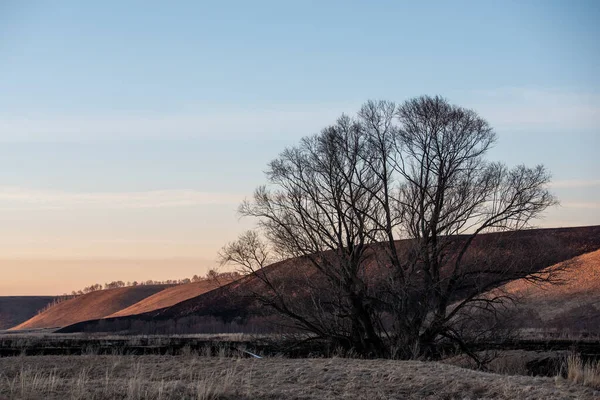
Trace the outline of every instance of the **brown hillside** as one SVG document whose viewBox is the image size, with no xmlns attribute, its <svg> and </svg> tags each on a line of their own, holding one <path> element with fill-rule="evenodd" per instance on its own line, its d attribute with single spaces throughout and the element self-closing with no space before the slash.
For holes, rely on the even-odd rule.
<svg viewBox="0 0 600 400">
<path fill-rule="evenodd" d="M 563 283 L 559 285 L 536 285 L 522 280 L 514 281 L 500 288 L 519 298 L 518 307 L 515 311 L 515 319 L 519 321 L 520 326 L 525 328 L 566 329 L 573 331 L 598 331 L 600 327 L 600 249 L 582 255 L 568 261 L 567 268 L 558 274 Z"/>
<path fill-rule="evenodd" d="M 204 332 L 209 333 L 241 331 L 263 332 L 264 325 L 261 321 L 272 321 L 276 316 L 271 309 L 256 303 L 248 294 L 259 290 L 262 286 L 254 276 L 248 276 L 224 286 L 165 308 L 141 314 L 105 319 L 98 321 L 89 321 L 63 328 L 60 332 L 93 332 L 126 331 L 144 333 L 175 333 Z M 474 241 L 468 257 L 476 263 L 481 255 L 490 255 L 492 263 L 501 270 L 508 267 L 525 265 L 532 270 L 540 270 L 552 265 L 600 248 L 600 226 L 587 227 L 540 229 L 515 232 L 493 233 L 481 235 Z M 312 274 L 310 264 L 304 258 L 284 260 L 265 268 L 271 279 L 285 281 L 287 289 L 296 293 L 297 302 L 303 302 L 306 274 Z M 401 255 L 410 248 L 411 241 L 397 241 L 397 247 Z M 544 250 L 543 254 L 530 250 L 541 246 Z M 452 239 L 458 242 L 466 238 L 458 236 Z"/>
<path fill-rule="evenodd" d="M 167 288 L 170 285 L 140 285 L 140 286 L 103 290 L 93 292 L 76 297 L 76 298 L 64 301 L 54 306 L 11 329 L 12 330 L 61 327 L 83 321 L 101 318 L 105 317 L 136 303 L 143 299 Z"/>
<path fill-rule="evenodd" d="M 27 320 L 36 315 L 37 311 L 43 308 L 54 300 L 54 296 L 0 296 L 0 330 L 8 329 Z"/>
<path fill-rule="evenodd" d="M 126 308 L 109 315 L 108 318 L 139 314 L 148 312 L 171 306 L 181 302 L 200 295 L 230 282 L 221 280 L 203 280 L 203 281 L 179 285 L 168 288 L 152 295 Z"/>
</svg>

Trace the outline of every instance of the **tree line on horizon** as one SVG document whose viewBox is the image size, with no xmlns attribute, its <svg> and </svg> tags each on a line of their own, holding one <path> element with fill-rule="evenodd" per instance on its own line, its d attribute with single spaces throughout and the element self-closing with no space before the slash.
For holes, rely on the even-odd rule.
<svg viewBox="0 0 600 400">
<path fill-rule="evenodd" d="M 239 278 L 243 275 L 237 271 L 219 272 L 216 270 L 212 269 L 202 276 L 195 274 L 190 278 L 161 280 L 153 280 L 151 279 L 143 281 L 128 281 L 126 282 L 121 280 L 104 283 L 104 285 L 96 283 L 79 290 L 74 290 L 69 294 L 65 293 L 60 297 L 68 297 L 70 298 L 97 291 L 127 287 L 145 286 L 154 285 L 179 285 L 199 282 L 203 281 L 220 280 L 231 280 Z"/>
</svg>

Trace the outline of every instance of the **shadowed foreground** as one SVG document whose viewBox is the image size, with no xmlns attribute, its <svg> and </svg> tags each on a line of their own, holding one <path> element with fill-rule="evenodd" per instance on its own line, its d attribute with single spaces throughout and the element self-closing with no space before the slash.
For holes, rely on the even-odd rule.
<svg viewBox="0 0 600 400">
<path fill-rule="evenodd" d="M 51 303 L 55 300 L 55 296 L 0 296 L 0 330 L 8 329 L 25 321 L 35 316 L 38 310 L 42 309 Z"/>
<path fill-rule="evenodd" d="M 561 379 L 518 376 L 507 376 L 473 371 L 434 362 L 341 359 L 240 359 L 188 356 L 91 356 L 81 356 L 0 358 L 0 395 L 13 399 L 147 399 L 183 398 L 188 399 L 370 399 L 481 399 L 591 399 L 600 397 L 600 392 L 567 382 Z"/>
</svg>

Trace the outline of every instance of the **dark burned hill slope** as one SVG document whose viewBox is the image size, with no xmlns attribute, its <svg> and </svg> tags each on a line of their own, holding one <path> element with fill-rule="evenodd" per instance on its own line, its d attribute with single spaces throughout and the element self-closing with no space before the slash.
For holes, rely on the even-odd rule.
<svg viewBox="0 0 600 400">
<path fill-rule="evenodd" d="M 256 278 L 249 276 L 232 283 L 179 303 L 172 306 L 143 314 L 85 322 L 63 328 L 60 332 L 128 331 L 134 333 L 214 332 L 223 329 L 222 331 L 248 331 L 248 326 L 239 326 L 252 318 L 273 319 L 274 315 L 245 295 L 260 285 Z M 541 229 L 480 235 L 473 244 L 471 255 L 475 259 L 489 253 L 499 268 L 515 264 L 527 264 L 529 268 L 539 270 L 551 265 L 600 248 L 600 226 L 586 227 Z M 302 279 L 295 279 L 309 271 L 308 262 L 300 258 L 287 260 L 267 267 L 269 275 L 287 278 L 290 289 L 302 294 Z M 409 249 L 411 241 L 399 241 L 396 246 L 401 254 Z M 466 237 L 456 237 L 452 240 L 461 241 Z"/>
<path fill-rule="evenodd" d="M 56 298 L 52 296 L 0 296 L 0 330 L 8 329 L 29 319 L 36 315 L 37 312 L 53 301 Z"/>
<path fill-rule="evenodd" d="M 119 317 L 140 314 L 166 308 L 189 299 L 197 297 L 205 293 L 215 289 L 220 286 L 230 283 L 231 280 L 224 281 L 223 279 L 213 279 L 185 284 L 180 284 L 166 289 L 152 295 L 126 308 L 112 314 L 107 317 Z"/>
<path fill-rule="evenodd" d="M 167 288 L 170 285 L 140 285 L 140 286 L 103 290 L 88 293 L 69 300 L 64 301 L 52 307 L 11 329 L 12 330 L 61 327 L 88 320 L 102 318 L 132 305 L 143 299 Z"/>
</svg>

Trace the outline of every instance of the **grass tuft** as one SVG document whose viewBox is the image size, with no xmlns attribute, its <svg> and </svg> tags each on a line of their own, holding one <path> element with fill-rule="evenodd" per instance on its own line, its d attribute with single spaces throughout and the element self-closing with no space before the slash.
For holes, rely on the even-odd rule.
<svg viewBox="0 0 600 400">
<path fill-rule="evenodd" d="M 575 354 L 570 354 L 567 359 L 567 379 L 575 383 L 581 384 L 596 389 L 600 389 L 600 361 L 596 361 L 584 362 L 580 356 Z"/>
</svg>

